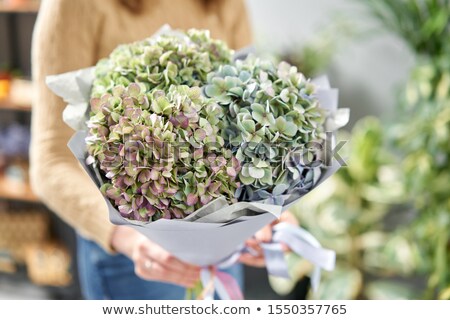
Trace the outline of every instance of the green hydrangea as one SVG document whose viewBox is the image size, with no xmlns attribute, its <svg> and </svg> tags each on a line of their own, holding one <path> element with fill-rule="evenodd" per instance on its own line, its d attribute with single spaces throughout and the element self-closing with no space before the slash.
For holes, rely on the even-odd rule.
<svg viewBox="0 0 450 320">
<path fill-rule="evenodd" d="M 99 97 L 106 93 L 110 93 L 113 88 L 118 85 L 126 86 L 134 82 L 144 85 L 145 92 L 157 89 L 167 90 L 172 84 L 176 85 L 201 86 L 205 83 L 208 73 L 217 69 L 220 65 L 230 63 L 234 52 L 229 49 L 223 41 L 211 39 L 208 31 L 192 29 L 184 33 L 180 31 L 129 44 L 118 46 L 107 59 L 100 60 L 96 67 L 95 76 L 92 91 L 92 96 Z"/>
<path fill-rule="evenodd" d="M 113 202 L 125 218 L 148 221 L 164 218 L 183 218 L 219 196 L 225 196 L 232 202 L 237 186 L 236 177 L 240 169 L 239 163 L 229 150 L 224 148 L 224 141 L 220 135 L 223 125 L 223 112 L 220 106 L 201 96 L 200 87 L 171 86 L 166 93 L 161 90 L 146 91 L 145 85 L 133 83 L 126 87 L 119 85 L 113 88 L 112 94 L 106 93 L 99 98 L 95 97 L 91 99 L 92 114 L 88 124 L 90 132 L 87 142 L 91 162 L 97 162 L 107 181 L 100 190 Z"/>
<path fill-rule="evenodd" d="M 232 147 L 237 159 L 241 162 L 242 168 L 238 178 L 243 184 L 236 195 L 242 200 L 256 200 L 268 198 L 273 202 L 286 191 L 297 188 L 308 191 L 320 174 L 320 170 L 315 170 L 311 164 L 317 159 L 320 148 L 311 148 L 316 143 L 320 144 L 325 137 L 324 128 L 325 114 L 314 94 L 316 89 L 296 68 L 284 62 L 277 66 L 269 60 L 250 57 L 245 60 L 238 60 L 232 65 L 223 65 L 215 72 L 209 73 L 204 92 L 206 96 L 216 100 L 223 107 L 227 121 L 227 127 L 224 131 L 224 138 Z"/>
<path fill-rule="evenodd" d="M 89 160 L 100 168 L 105 182 L 101 188 L 106 197 L 110 199 L 124 217 L 144 221 L 156 220 L 160 218 L 183 218 L 219 196 L 226 196 L 232 203 L 237 186 L 236 177 L 240 170 L 239 163 L 229 150 L 225 149 L 221 132 L 224 127 L 223 109 L 211 100 L 201 96 L 200 86 L 204 85 L 208 74 L 224 63 L 230 63 L 233 53 L 222 41 L 210 39 L 208 31 L 192 29 L 186 32 L 177 31 L 117 47 L 108 58 L 100 61 L 95 68 L 95 78 L 91 93 L 91 114 L 88 122 L 89 134 L 87 139 Z"/>
</svg>

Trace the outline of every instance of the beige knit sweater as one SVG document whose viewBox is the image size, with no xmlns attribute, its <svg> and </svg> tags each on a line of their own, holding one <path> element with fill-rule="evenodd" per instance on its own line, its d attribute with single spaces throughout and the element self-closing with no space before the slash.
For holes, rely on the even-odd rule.
<svg viewBox="0 0 450 320">
<path fill-rule="evenodd" d="M 240 48 L 250 43 L 250 31 L 243 0 L 143 0 L 143 6 L 138 14 L 133 14 L 116 0 L 43 0 L 33 35 L 32 61 L 33 67 L 33 79 L 37 88 L 32 115 L 31 167 L 30 171 L 33 190 L 47 206 L 84 236 L 95 241 L 107 250 L 111 251 L 110 239 L 114 226 L 109 222 L 106 205 L 100 193 L 84 172 L 66 146 L 68 141 L 74 132 L 62 122 L 62 112 L 65 106 L 62 100 L 49 91 L 45 84 L 45 77 L 94 65 L 99 58 L 106 57 L 117 45 L 142 39 L 149 36 L 166 23 L 175 28 L 187 29 L 192 27 L 209 29 L 213 37 L 226 40 L 231 48 Z"/>
</svg>

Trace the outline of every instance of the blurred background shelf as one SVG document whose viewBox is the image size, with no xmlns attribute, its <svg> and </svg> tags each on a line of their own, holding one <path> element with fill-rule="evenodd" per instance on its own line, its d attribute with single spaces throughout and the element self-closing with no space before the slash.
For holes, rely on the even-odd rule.
<svg viewBox="0 0 450 320">
<path fill-rule="evenodd" d="M 0 300 L 35 300 L 58 299 L 65 299 L 76 300 L 81 298 L 76 292 L 65 287 L 47 286 L 38 285 L 30 282 L 28 278 L 27 272 L 25 267 L 21 267 L 15 274 L 4 274 L 0 273 Z"/>
<path fill-rule="evenodd" d="M 9 179 L 2 175 L 0 175 L 0 198 L 11 200 L 16 200 L 30 202 L 40 202 L 36 195 L 32 191 L 31 186 L 27 183 L 16 181 Z"/>
<path fill-rule="evenodd" d="M 17 5 L 5 3 L 4 1 L 0 3 L 0 13 L 37 13 L 39 9 L 39 3 L 37 2 L 28 2 L 18 1 Z"/>
<path fill-rule="evenodd" d="M 30 136 L 32 94 L 34 90 L 31 80 L 31 46 L 33 29 L 39 7 L 40 0 L 0 0 L 0 210 L 0 271 L 0 300 L 7 299 L 79 299 L 81 295 L 78 283 L 75 252 L 76 248 L 75 232 L 50 211 L 34 194 L 28 181 L 29 162 L 28 155 Z"/>
<path fill-rule="evenodd" d="M 46 288 L 36 285 L 30 283 L 25 270 L 21 269 L 18 273 L 12 274 L 0 274 L 0 286 L 3 290 L 0 290 L 0 300 L 25 300 L 29 299 L 36 300 L 51 299 L 52 297 L 50 293 Z"/>
<path fill-rule="evenodd" d="M 6 98 L 7 99 L 0 99 L 0 110 L 5 110 L 22 111 L 26 112 L 31 111 L 31 105 L 29 104 L 23 104 L 17 103 L 11 100 Z"/>
</svg>

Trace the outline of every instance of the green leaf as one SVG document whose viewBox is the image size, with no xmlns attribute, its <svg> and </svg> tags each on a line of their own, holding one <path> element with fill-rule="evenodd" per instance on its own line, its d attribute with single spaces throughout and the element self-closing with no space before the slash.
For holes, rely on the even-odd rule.
<svg viewBox="0 0 450 320">
<path fill-rule="evenodd" d="M 297 132 L 297 128 L 298 128 L 294 123 L 290 122 L 286 122 L 285 128 L 283 132 L 286 136 L 293 137 Z"/>
<path fill-rule="evenodd" d="M 219 96 L 223 93 L 223 89 L 222 91 L 218 86 L 212 85 L 209 85 L 205 86 L 205 92 L 206 96 L 210 97 L 214 97 Z"/>
<path fill-rule="evenodd" d="M 200 103 L 199 99 L 200 99 L 202 93 L 200 87 L 190 87 L 187 93 L 188 96 L 191 100 L 197 102 L 195 103 Z"/>
<path fill-rule="evenodd" d="M 128 94 L 132 97 L 136 97 L 140 94 L 141 90 L 139 84 L 135 83 L 131 83 L 128 87 Z M 119 86 L 118 86 L 119 88 L 121 87 Z"/>
<path fill-rule="evenodd" d="M 288 189 L 289 185 L 285 184 L 278 184 L 280 185 L 276 185 L 272 192 L 274 196 L 278 196 L 281 195 Z"/>
<path fill-rule="evenodd" d="M 258 103 L 252 103 L 250 107 L 252 110 L 253 111 L 263 114 L 266 112 L 266 111 L 263 105 L 262 105 Z"/>
<path fill-rule="evenodd" d="M 263 124 L 264 124 L 264 119 L 263 114 L 255 111 L 253 111 L 252 114 L 253 119 L 258 123 Z"/>
<path fill-rule="evenodd" d="M 166 97 L 162 96 L 161 96 L 156 99 L 156 103 L 154 105 L 153 103 L 153 108 L 156 114 L 170 114 L 171 112 L 171 104 Z"/>
<path fill-rule="evenodd" d="M 372 300 L 408 300 L 416 298 L 414 294 L 415 291 L 412 286 L 398 282 L 392 281 L 383 281 L 379 280 L 370 283 L 366 288 L 365 292 L 368 298 Z"/>
<path fill-rule="evenodd" d="M 282 90 L 280 94 L 280 97 L 283 102 L 288 103 L 289 101 L 289 90 L 285 88 L 285 89 Z"/>
<path fill-rule="evenodd" d="M 249 133 L 254 133 L 255 131 L 255 122 L 252 120 L 244 120 L 240 122 L 244 130 Z"/>
<path fill-rule="evenodd" d="M 111 115 L 111 117 L 116 123 L 118 122 L 120 118 L 120 114 L 119 114 L 115 112 L 111 112 L 110 117 Z"/>
<path fill-rule="evenodd" d="M 238 97 L 242 97 L 243 95 L 243 89 L 240 87 L 235 87 L 230 89 L 229 88 L 228 93 Z"/>
<path fill-rule="evenodd" d="M 250 176 L 249 169 L 249 164 L 244 164 L 241 170 L 241 174 L 245 176 L 245 177 L 249 177 Z"/>
<path fill-rule="evenodd" d="M 264 168 L 264 175 L 260 180 L 260 182 L 266 185 L 272 185 L 273 183 L 272 175 L 272 171 L 271 168 Z"/>
<path fill-rule="evenodd" d="M 128 134 L 132 132 L 133 131 L 133 127 L 127 126 L 126 126 L 122 128 L 122 134 Z"/>
<path fill-rule="evenodd" d="M 339 300 L 343 300 L 354 299 L 358 296 L 362 286 L 362 275 L 357 269 L 345 268 L 340 267 L 327 276 L 322 278 L 321 283 L 316 293 L 313 294 L 315 299 Z"/>
<path fill-rule="evenodd" d="M 221 103 L 225 105 L 231 103 L 232 99 L 230 96 L 224 93 L 223 94 L 216 96 L 215 95 L 215 100 L 216 99 L 218 103 Z"/>
<path fill-rule="evenodd" d="M 255 179 L 252 177 L 247 177 L 242 175 L 242 171 L 240 174 L 239 172 L 239 180 L 245 185 L 250 185 L 255 182 Z"/>
<path fill-rule="evenodd" d="M 239 83 L 239 79 L 234 77 L 225 77 L 225 87 L 228 91 L 233 88 L 238 87 Z"/>
<path fill-rule="evenodd" d="M 236 159 L 240 161 L 241 162 L 243 162 L 245 159 L 245 157 L 242 151 L 242 147 L 241 149 L 240 147 L 236 153 Z"/>
<path fill-rule="evenodd" d="M 259 135 L 255 134 L 249 134 L 248 139 L 247 137 L 247 141 L 252 143 L 253 144 L 257 144 L 261 143 L 262 139 L 263 138 Z"/>
<path fill-rule="evenodd" d="M 254 178 L 257 179 L 263 178 L 265 173 L 264 169 L 251 166 L 250 168 L 249 166 L 249 175 Z"/>
<path fill-rule="evenodd" d="M 234 77 L 237 76 L 237 71 L 235 67 L 228 65 L 224 65 L 222 69 L 222 73 L 225 77 L 228 76 Z"/>
<path fill-rule="evenodd" d="M 275 122 L 276 128 L 280 133 L 284 132 L 284 131 L 286 127 L 286 120 L 282 117 L 278 117 Z"/>
<path fill-rule="evenodd" d="M 172 55 L 173 51 L 170 50 L 165 52 L 159 57 L 159 63 L 162 65 L 166 65 L 167 62 L 170 56 Z"/>
<path fill-rule="evenodd" d="M 245 71 L 241 71 L 239 74 L 239 79 L 244 83 L 245 83 L 251 79 L 251 74 L 249 72 Z"/>
</svg>

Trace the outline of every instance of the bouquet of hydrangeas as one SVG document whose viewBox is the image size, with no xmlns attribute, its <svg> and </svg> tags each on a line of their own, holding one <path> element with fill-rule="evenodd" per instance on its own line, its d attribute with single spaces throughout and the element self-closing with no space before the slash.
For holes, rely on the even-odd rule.
<svg viewBox="0 0 450 320">
<path fill-rule="evenodd" d="M 324 80 L 317 85 L 305 78 L 295 67 L 283 62 L 279 64 L 250 55 L 242 59 L 233 59 L 233 52 L 223 42 L 209 38 L 208 31 L 190 30 L 186 32 L 166 30 L 148 39 L 116 48 L 107 59 L 99 61 L 96 67 L 50 77 L 47 82 L 54 92 L 64 98 L 69 104 L 64 113 L 64 120 L 78 131 L 68 145 L 105 197 L 109 208 L 111 221 L 117 224 L 129 224 L 182 260 L 203 266 L 216 265 L 241 250 L 243 242 L 261 228 L 279 217 L 282 211 L 313 189 L 338 169 L 340 164 L 329 159 L 327 153 L 332 145 L 333 132 L 348 120 L 348 112 L 336 109 L 336 93 Z M 330 269 L 334 266 L 334 253 L 323 249 L 308 235 L 296 234 L 303 245 L 300 253 L 319 267 Z"/>
</svg>

